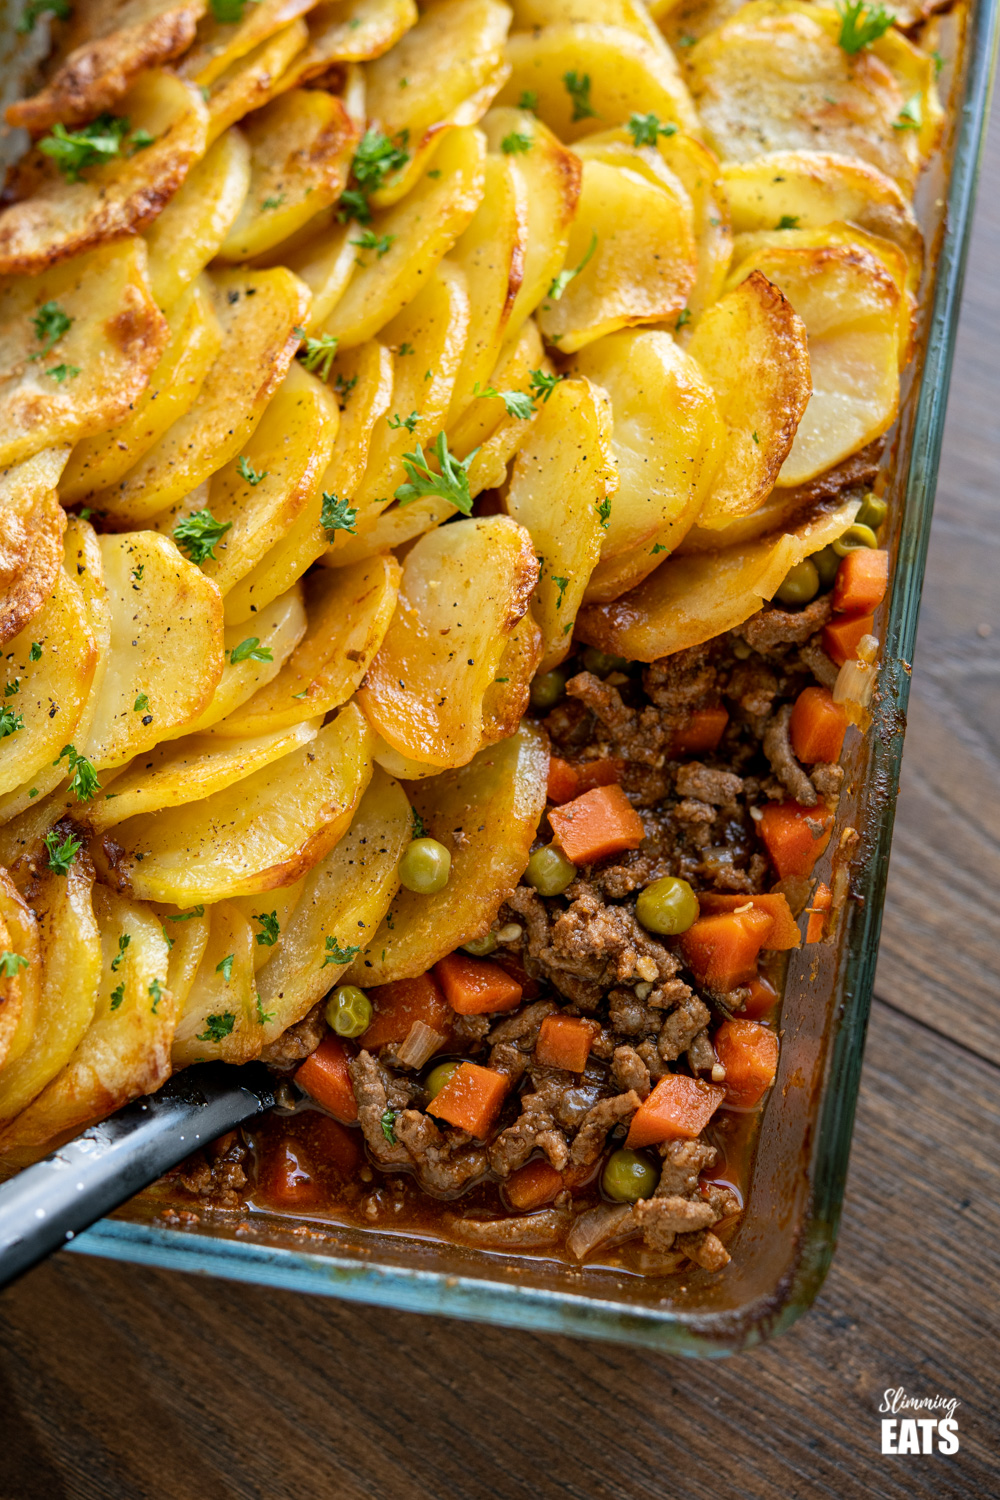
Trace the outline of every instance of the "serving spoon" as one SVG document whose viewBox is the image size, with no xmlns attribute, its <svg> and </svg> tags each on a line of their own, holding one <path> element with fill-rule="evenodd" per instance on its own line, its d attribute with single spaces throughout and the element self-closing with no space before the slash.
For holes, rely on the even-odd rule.
<svg viewBox="0 0 1000 1500">
<path fill-rule="evenodd" d="M 274 1105 L 274 1079 L 261 1063 L 235 1067 L 217 1062 L 190 1067 L 169 1080 L 158 1092 L 132 1102 L 0 1185 L 0 1285 L 1 1289 L 202 1146 Z"/>
</svg>

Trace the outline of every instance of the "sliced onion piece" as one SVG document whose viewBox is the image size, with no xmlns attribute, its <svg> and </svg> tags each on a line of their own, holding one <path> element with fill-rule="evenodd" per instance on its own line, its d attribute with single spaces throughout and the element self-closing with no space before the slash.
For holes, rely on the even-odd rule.
<svg viewBox="0 0 1000 1500">
<path fill-rule="evenodd" d="M 424 1022 L 418 1020 L 413 1022 L 407 1036 L 397 1050 L 396 1059 L 400 1065 L 417 1069 L 422 1067 L 446 1040 L 446 1036 L 438 1032 Z"/>
</svg>

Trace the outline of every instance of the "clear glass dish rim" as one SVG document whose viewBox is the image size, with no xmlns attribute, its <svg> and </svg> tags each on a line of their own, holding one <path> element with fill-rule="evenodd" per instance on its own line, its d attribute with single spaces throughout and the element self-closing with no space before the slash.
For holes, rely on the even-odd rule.
<svg viewBox="0 0 1000 1500">
<path fill-rule="evenodd" d="M 716 1357 L 752 1346 L 790 1326 L 815 1300 L 832 1258 L 841 1211 L 877 957 L 915 639 L 968 248 L 1000 28 L 1000 0 L 975 0 L 969 11 L 964 90 L 956 104 L 958 119 L 922 376 L 916 402 L 893 592 L 888 613 L 880 693 L 895 723 L 892 734 L 875 738 L 865 788 L 879 784 L 881 811 L 870 841 L 870 854 L 856 889 L 862 900 L 848 904 L 844 940 L 846 951 L 818 1116 L 810 1198 L 795 1266 L 780 1295 L 732 1313 L 624 1306 L 613 1299 L 490 1280 L 485 1275 L 448 1273 L 262 1245 L 217 1234 L 197 1234 L 114 1218 L 100 1221 L 67 1246 L 73 1251 L 154 1267 L 212 1276 L 397 1309 L 488 1322 L 497 1325 L 628 1342 L 672 1353 Z"/>
</svg>

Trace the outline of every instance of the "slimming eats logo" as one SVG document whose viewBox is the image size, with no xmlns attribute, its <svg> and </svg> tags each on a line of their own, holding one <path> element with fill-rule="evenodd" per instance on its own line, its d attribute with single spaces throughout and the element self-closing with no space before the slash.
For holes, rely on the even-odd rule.
<svg viewBox="0 0 1000 1500">
<path fill-rule="evenodd" d="M 955 1398 L 936 1395 L 928 1397 L 912 1397 L 902 1387 L 885 1390 L 878 1411 L 883 1414 L 881 1426 L 881 1453 L 895 1455 L 940 1453 L 951 1456 L 959 1450 L 958 1426 L 954 1412 L 961 1403 Z M 914 1416 L 906 1413 L 920 1413 Z"/>
</svg>

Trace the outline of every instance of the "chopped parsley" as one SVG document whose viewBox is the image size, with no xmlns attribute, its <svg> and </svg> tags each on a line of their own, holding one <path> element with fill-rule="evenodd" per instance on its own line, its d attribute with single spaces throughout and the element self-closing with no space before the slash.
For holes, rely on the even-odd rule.
<svg viewBox="0 0 1000 1500">
<path fill-rule="evenodd" d="M 533 137 L 523 132 L 514 131 L 505 136 L 501 142 L 501 149 L 504 155 L 525 154 L 532 149 Z"/>
<path fill-rule="evenodd" d="M 120 1007 L 124 1000 L 125 986 L 123 980 L 111 993 L 110 998 L 110 1010 L 115 1011 Z"/>
<path fill-rule="evenodd" d="M 355 525 L 358 513 L 357 508 L 351 506 L 348 499 L 339 497 L 335 493 L 322 492 L 321 527 L 331 535 L 340 529 L 352 535 L 356 534 Z"/>
<path fill-rule="evenodd" d="M 144 573 L 144 564 L 140 564 L 131 570 L 131 576 L 136 583 L 138 583 L 142 581 Z"/>
<path fill-rule="evenodd" d="M 388 427 L 394 431 L 404 426 L 408 432 L 412 434 L 419 422 L 421 414 L 414 409 L 407 418 L 403 418 L 397 413 L 391 418 L 387 422 Z"/>
<path fill-rule="evenodd" d="M 759 446 L 760 441 L 759 436 L 756 430 L 752 430 L 751 435 L 752 441 Z"/>
<path fill-rule="evenodd" d="M 121 154 L 124 142 L 129 132 L 129 123 L 127 119 L 104 112 L 91 122 L 69 131 L 61 122 L 55 123 L 51 133 L 38 141 L 38 149 L 54 161 L 60 172 L 72 183 L 79 181 L 83 171 L 90 167 L 101 164 Z"/>
<path fill-rule="evenodd" d="M 473 393 L 475 397 L 503 399 L 507 414 L 521 420 L 528 420 L 534 413 L 535 408 L 532 397 L 527 393 L 513 390 L 505 391 L 499 391 L 491 386 L 483 390 L 476 381 Z"/>
<path fill-rule="evenodd" d="M 365 230 L 359 239 L 349 242 L 363 250 L 376 250 L 379 260 L 387 254 L 393 243 L 398 236 L 392 235 L 377 235 L 371 230 Z M 356 263 L 362 266 L 366 264 L 360 258 L 356 258 Z"/>
<path fill-rule="evenodd" d="M 910 97 L 900 112 L 897 120 L 893 122 L 893 129 L 897 131 L 920 131 L 923 125 L 923 114 L 921 98 L 919 92 Z"/>
<path fill-rule="evenodd" d="M 117 972 L 120 967 L 126 952 L 131 942 L 131 937 L 127 934 L 123 934 L 119 936 L 118 945 L 118 952 L 112 960 L 110 967 L 112 972 Z"/>
<path fill-rule="evenodd" d="M 230 983 L 235 954 L 230 954 L 223 959 L 216 967 L 216 972 L 222 974 L 226 984 Z"/>
<path fill-rule="evenodd" d="M 536 112 L 538 107 L 538 96 L 537 91 L 523 90 L 518 101 L 518 108 L 524 110 L 531 112 Z"/>
<path fill-rule="evenodd" d="M 20 969 L 28 967 L 30 962 L 28 959 L 17 953 L 9 950 L 4 950 L 0 955 L 0 976 L 8 979 L 16 977 Z"/>
<path fill-rule="evenodd" d="M 72 379 L 78 377 L 81 372 L 81 368 L 76 366 L 64 363 L 58 365 L 50 368 L 44 372 L 55 379 L 61 385 L 67 378 Z"/>
<path fill-rule="evenodd" d="M 157 1012 L 159 1003 L 164 997 L 164 993 L 159 980 L 155 976 L 148 987 L 148 993 L 153 1002 L 151 1008 L 154 1014 Z"/>
<path fill-rule="evenodd" d="M 62 759 L 67 758 L 71 775 L 67 790 L 75 795 L 79 801 L 87 801 L 92 799 L 100 789 L 100 783 L 93 764 L 84 756 L 77 753 L 74 746 L 70 744 L 64 747 L 52 765 L 57 767 Z"/>
<path fill-rule="evenodd" d="M 246 0 L 210 0 L 210 7 L 214 19 L 221 24 L 236 24 L 242 21 Z"/>
<path fill-rule="evenodd" d="M 269 471 L 256 471 L 245 455 L 240 455 L 237 464 L 237 470 L 241 477 L 252 487 L 256 487 L 268 475 Z"/>
<path fill-rule="evenodd" d="M 870 5 L 863 0 L 840 0 L 836 7 L 841 23 L 838 44 L 849 55 L 853 55 L 870 46 L 889 30 L 893 23 L 893 15 L 880 4 Z"/>
<path fill-rule="evenodd" d="M 282 193 L 277 195 L 265 198 L 261 203 L 261 211 L 268 211 L 276 209 L 282 205 L 285 200 L 286 194 Z"/>
<path fill-rule="evenodd" d="M 0 706 L 0 740 L 12 735 L 25 727 L 22 715 L 15 713 L 13 709 L 5 704 Z"/>
<path fill-rule="evenodd" d="M 302 328 L 296 327 L 293 331 L 304 340 L 305 348 L 299 351 L 298 356 L 306 370 L 311 373 L 318 373 L 323 382 L 328 380 L 333 360 L 336 354 L 339 342 L 336 337 L 327 333 L 322 333 L 317 337 L 309 337 Z"/>
<path fill-rule="evenodd" d="M 129 156 L 132 156 L 154 144 L 155 137 L 147 130 L 140 128 L 132 132 L 129 144 Z"/>
<path fill-rule="evenodd" d="M 194 564 L 199 564 L 208 558 L 215 559 L 215 546 L 227 530 L 231 528 L 232 522 L 218 522 L 208 509 L 202 509 L 179 521 L 173 532 L 174 539 Z"/>
<path fill-rule="evenodd" d="M 670 136 L 677 134 L 677 127 L 674 123 L 663 123 L 655 113 L 640 114 L 633 112 L 626 126 L 631 135 L 636 146 L 656 146 L 659 135 Z"/>
<path fill-rule="evenodd" d="M 559 595 L 556 606 L 557 610 L 560 609 L 563 601 L 564 594 L 568 586 L 570 581 L 568 577 L 559 577 L 552 575 L 552 581 L 559 590 Z"/>
<path fill-rule="evenodd" d="M 231 1033 L 234 1027 L 236 1018 L 234 1014 L 228 1011 L 221 1014 L 210 1014 L 206 1019 L 206 1032 L 197 1035 L 197 1039 L 216 1043 L 220 1042 Z"/>
<path fill-rule="evenodd" d="M 381 1127 L 386 1140 L 393 1145 L 397 1144 L 394 1127 L 396 1117 L 396 1112 L 388 1107 L 383 1113 L 380 1120 Z"/>
<path fill-rule="evenodd" d="M 675 330 L 680 330 L 691 321 L 691 313 L 689 308 L 685 307 L 678 316 L 675 325 Z"/>
<path fill-rule="evenodd" d="M 427 833 L 426 826 L 422 818 L 415 808 L 411 808 L 412 828 L 411 838 L 415 840 L 426 837 Z"/>
<path fill-rule="evenodd" d="M 800 216 L 794 215 L 782 215 L 776 227 L 778 231 L 787 230 L 793 230 L 798 228 L 800 220 Z"/>
<path fill-rule="evenodd" d="M 468 479 L 468 470 L 478 450 L 474 450 L 465 460 L 459 461 L 449 452 L 446 435 L 442 430 L 438 435 L 432 450 L 440 466 L 440 474 L 431 470 L 421 445 L 417 446 L 416 453 L 405 453 L 402 460 L 407 473 L 409 482 L 395 489 L 395 498 L 402 507 L 422 497 L 438 496 L 446 500 L 467 516 L 471 513 L 472 501 Z"/>
<path fill-rule="evenodd" d="M 27 34 L 32 32 L 38 18 L 48 12 L 58 19 L 64 20 L 70 17 L 72 10 L 67 0 L 27 0 L 16 30 L 20 34 Z"/>
<path fill-rule="evenodd" d="M 135 699 L 133 707 L 133 712 L 144 712 L 148 710 L 149 706 L 149 702 L 148 695 L 141 693 Z"/>
<path fill-rule="evenodd" d="M 41 360 L 69 330 L 75 320 L 64 312 L 55 301 L 50 300 L 43 304 L 31 319 L 37 339 L 42 343 L 42 348 L 28 357 L 33 361 Z"/>
<path fill-rule="evenodd" d="M 368 201 L 369 196 L 380 189 L 388 176 L 404 167 L 411 157 L 407 149 L 408 132 L 403 132 L 394 140 L 377 128 L 368 128 L 360 141 L 352 163 L 352 174 L 358 188 L 346 190 L 342 195 L 338 217 L 344 222 L 353 217 L 361 223 L 368 223 L 372 217 Z"/>
<path fill-rule="evenodd" d="M 205 908 L 200 904 L 187 911 L 179 914 L 170 915 L 167 919 L 175 922 L 186 921 L 204 916 Z"/>
<path fill-rule="evenodd" d="M 580 75 L 572 70 L 563 75 L 562 81 L 573 104 L 572 123 L 587 118 L 598 118 L 597 112 L 593 109 L 590 99 L 591 80 L 589 74 Z"/>
<path fill-rule="evenodd" d="M 321 967 L 325 967 L 331 964 L 341 966 L 348 964 L 355 958 L 360 951 L 360 945 L 349 945 L 341 947 L 338 940 L 332 936 L 328 936 L 325 941 L 326 953 Z"/>
<path fill-rule="evenodd" d="M 610 517 L 612 505 L 611 496 L 607 496 L 597 504 L 596 508 L 601 527 L 607 529 Z"/>
<path fill-rule="evenodd" d="M 256 944 L 263 946 L 273 946 L 277 941 L 280 935 L 280 928 L 275 910 L 268 914 L 255 915 L 253 920 L 259 923 L 262 930 L 256 936 Z"/>
<path fill-rule="evenodd" d="M 29 653 L 29 661 L 35 662 L 41 659 L 43 649 L 41 642 L 32 642 Z"/>
<path fill-rule="evenodd" d="M 597 232 L 593 231 L 590 245 L 583 258 L 575 268 L 563 269 L 553 280 L 548 290 L 548 297 L 554 302 L 560 300 L 569 284 L 582 272 L 596 251 L 598 240 Z"/>
<path fill-rule="evenodd" d="M 557 385 L 567 378 L 561 374 L 550 374 L 540 369 L 530 371 L 530 384 L 532 393 L 535 399 L 546 403 Z"/>
<path fill-rule="evenodd" d="M 259 637 L 248 637 L 241 642 L 230 652 L 230 663 L 234 665 L 249 660 L 260 662 L 273 662 L 273 653 L 271 648 L 260 646 Z"/>
<path fill-rule="evenodd" d="M 264 1011 L 259 994 L 256 997 L 256 1008 L 258 1025 L 265 1026 L 275 1018 L 275 1013 L 268 1013 Z"/>
<path fill-rule="evenodd" d="M 82 847 L 82 841 L 68 834 L 63 840 L 57 829 L 52 829 L 45 835 L 44 842 L 48 855 L 48 868 L 55 874 L 66 875 Z"/>
</svg>

